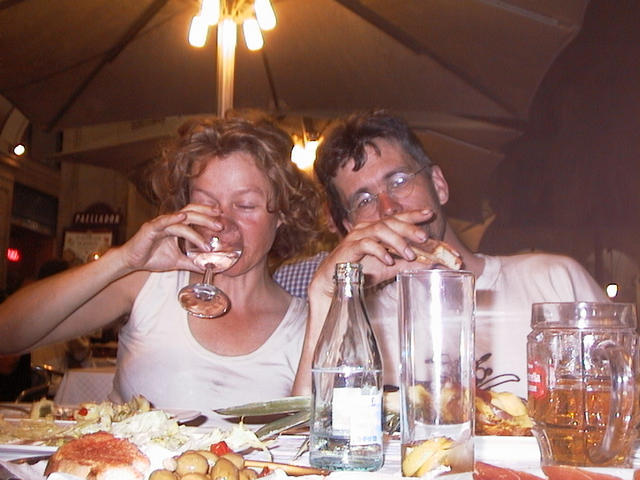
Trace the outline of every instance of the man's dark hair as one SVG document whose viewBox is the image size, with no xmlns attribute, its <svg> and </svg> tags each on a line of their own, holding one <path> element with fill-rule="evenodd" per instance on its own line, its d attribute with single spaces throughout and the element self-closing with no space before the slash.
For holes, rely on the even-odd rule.
<svg viewBox="0 0 640 480">
<path fill-rule="evenodd" d="M 343 235 L 347 233 L 342 222 L 348 213 L 340 201 L 338 193 L 333 183 L 337 171 L 353 159 L 354 163 L 354 171 L 360 170 L 366 161 L 365 147 L 370 146 L 379 154 L 379 149 L 375 142 L 376 138 L 395 142 L 420 166 L 431 167 L 431 162 L 420 141 L 405 121 L 382 110 L 353 114 L 337 122 L 331 129 L 318 149 L 314 169 L 316 176 L 324 188 L 327 195 L 329 210 L 337 228 Z"/>
</svg>

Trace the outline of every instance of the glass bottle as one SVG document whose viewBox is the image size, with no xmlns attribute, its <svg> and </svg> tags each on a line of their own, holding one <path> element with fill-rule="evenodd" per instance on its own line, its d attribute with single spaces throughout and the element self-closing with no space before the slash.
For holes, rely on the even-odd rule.
<svg viewBox="0 0 640 480">
<path fill-rule="evenodd" d="M 334 278 L 336 283 L 334 296 L 314 354 L 312 369 L 312 412 L 310 434 L 310 464 L 315 467 L 332 470 L 352 470 L 375 471 L 382 467 L 383 459 L 382 424 L 382 401 L 383 397 L 382 362 L 376 339 L 368 318 L 361 295 L 362 276 L 360 263 L 341 263 L 336 265 Z"/>
</svg>

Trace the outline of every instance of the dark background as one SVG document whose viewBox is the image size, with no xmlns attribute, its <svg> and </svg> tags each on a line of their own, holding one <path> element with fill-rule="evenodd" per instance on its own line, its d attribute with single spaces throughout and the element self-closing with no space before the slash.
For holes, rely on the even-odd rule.
<svg viewBox="0 0 640 480">
<path fill-rule="evenodd" d="M 605 283 L 615 277 L 624 279 L 627 298 L 635 301 L 635 285 L 630 285 L 638 271 L 640 228 L 640 78 L 640 2 L 628 0 L 591 0 L 581 32 L 552 65 L 537 93 L 531 111 L 531 118 L 525 134 L 509 146 L 506 157 L 495 170 L 487 192 L 496 219 L 485 234 L 480 249 L 489 253 L 501 253 L 528 250 L 546 250 L 570 254 L 585 264 L 600 282 Z"/>
</svg>

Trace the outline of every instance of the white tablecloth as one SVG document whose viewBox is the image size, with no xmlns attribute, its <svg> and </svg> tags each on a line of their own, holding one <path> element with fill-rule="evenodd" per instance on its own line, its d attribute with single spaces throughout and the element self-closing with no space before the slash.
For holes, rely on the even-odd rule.
<svg viewBox="0 0 640 480">
<path fill-rule="evenodd" d="M 65 374 L 61 382 L 54 399 L 55 403 L 59 405 L 73 405 L 85 402 L 101 402 L 106 400 L 113 387 L 113 380 L 115 373 L 115 366 L 104 367 L 69 369 Z"/>
</svg>

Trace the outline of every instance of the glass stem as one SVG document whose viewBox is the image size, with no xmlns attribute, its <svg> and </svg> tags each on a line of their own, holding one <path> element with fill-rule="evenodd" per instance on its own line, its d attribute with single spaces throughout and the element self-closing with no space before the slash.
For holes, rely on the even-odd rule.
<svg viewBox="0 0 640 480">
<path fill-rule="evenodd" d="M 203 280 L 203 284 L 209 285 L 213 285 L 214 269 L 212 266 L 207 266 L 205 272 Z"/>
</svg>

